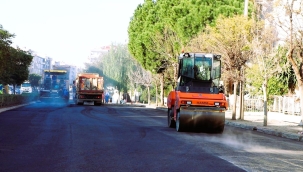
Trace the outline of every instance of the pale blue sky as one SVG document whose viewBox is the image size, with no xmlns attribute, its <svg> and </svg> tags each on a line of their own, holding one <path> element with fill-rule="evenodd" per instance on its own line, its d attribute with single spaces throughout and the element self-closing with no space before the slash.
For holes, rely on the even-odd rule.
<svg viewBox="0 0 303 172">
<path fill-rule="evenodd" d="M 128 39 L 127 30 L 130 19 L 138 5 L 144 3 L 144 0 L 0 0 L 1 9 L 0 10 L 0 23 L 4 29 L 16 35 L 13 41 L 14 45 L 31 49 L 43 55 L 47 55 L 55 60 L 61 60 L 74 65 L 79 65 L 85 61 L 90 54 L 90 50 L 95 48 L 113 43 L 124 43 Z"/>
</svg>

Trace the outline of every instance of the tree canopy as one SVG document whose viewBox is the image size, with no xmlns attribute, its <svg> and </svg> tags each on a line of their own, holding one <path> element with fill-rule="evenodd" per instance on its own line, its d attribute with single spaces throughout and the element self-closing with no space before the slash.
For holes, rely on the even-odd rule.
<svg viewBox="0 0 303 172">
<path fill-rule="evenodd" d="M 128 46 L 130 52 L 144 68 L 154 73 L 161 73 L 172 64 L 176 62 L 177 54 L 181 53 L 181 50 L 190 40 L 204 29 L 209 24 L 214 26 L 216 19 L 219 15 L 231 16 L 243 13 L 243 1 L 239 0 L 225 0 L 221 1 L 201 0 L 159 0 L 155 1 L 151 0 L 147 0 L 141 5 L 139 5 L 135 11 L 134 15 L 130 22 L 128 30 L 129 38 L 129 42 Z M 168 38 L 173 38 L 171 42 Z M 158 45 L 164 45 L 162 46 L 156 46 Z"/>
<path fill-rule="evenodd" d="M 7 56 L 9 56 L 11 47 L 10 46 L 12 42 L 12 40 L 11 39 L 15 36 L 7 31 L 3 29 L 2 25 L 0 25 L 0 62 L 1 60 L 0 67 L 0 75 L 1 75 L 5 72 L 5 68 L 6 64 L 5 61 Z M 0 80 L 1 82 L 1 78 Z"/>
<path fill-rule="evenodd" d="M 0 67 L 0 83 L 5 84 L 15 84 L 20 85 L 23 81 L 28 79 L 29 72 L 28 68 L 30 65 L 32 61 L 32 55 L 28 52 L 24 51 L 19 48 L 14 48 L 11 46 L 12 40 L 11 40 L 14 36 L 14 35 L 3 29 L 3 28 L 0 24 L 0 62 L 1 60 Z"/>
<path fill-rule="evenodd" d="M 29 74 L 29 77 L 28 78 L 32 86 L 37 87 L 38 87 L 40 83 L 39 82 L 42 77 L 41 75 L 35 74 Z"/>
</svg>

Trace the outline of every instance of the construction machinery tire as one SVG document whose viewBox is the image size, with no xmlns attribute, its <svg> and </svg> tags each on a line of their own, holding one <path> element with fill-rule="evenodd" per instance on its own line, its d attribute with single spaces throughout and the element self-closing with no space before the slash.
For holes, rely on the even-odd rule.
<svg viewBox="0 0 303 172">
<path fill-rule="evenodd" d="M 173 106 L 172 108 L 168 108 L 167 114 L 168 126 L 168 127 L 173 128 L 177 127 L 176 126 L 176 123 L 174 119 L 173 110 Z"/>
<path fill-rule="evenodd" d="M 185 121 L 183 120 L 182 119 L 180 112 L 180 110 L 177 110 L 177 114 L 176 125 L 176 131 L 181 132 L 185 131 L 185 127 L 186 129 L 185 125 Z"/>
</svg>

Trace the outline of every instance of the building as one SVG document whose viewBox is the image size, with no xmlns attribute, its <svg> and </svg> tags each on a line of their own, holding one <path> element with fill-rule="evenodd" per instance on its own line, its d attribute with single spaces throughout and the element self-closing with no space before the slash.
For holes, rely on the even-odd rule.
<svg viewBox="0 0 303 172">
<path fill-rule="evenodd" d="M 43 57 L 36 54 L 35 55 L 34 53 L 33 58 L 31 65 L 29 67 L 29 74 L 37 74 L 41 76 L 43 75 L 43 71 L 46 69 L 51 69 L 52 58 L 48 57 Z"/>
<path fill-rule="evenodd" d="M 111 46 L 100 46 L 102 47 L 98 47 L 93 49 L 88 57 L 88 61 L 89 63 L 93 63 L 95 62 L 101 57 L 109 52 L 111 48 Z"/>
<path fill-rule="evenodd" d="M 64 64 L 59 63 L 61 62 L 56 62 L 54 63 L 56 64 L 52 65 L 52 69 L 61 70 L 66 70 L 68 75 L 69 81 L 70 86 L 72 83 L 73 85 L 73 81 L 76 79 L 77 75 L 78 74 L 80 69 L 78 67 L 70 65 Z"/>
</svg>

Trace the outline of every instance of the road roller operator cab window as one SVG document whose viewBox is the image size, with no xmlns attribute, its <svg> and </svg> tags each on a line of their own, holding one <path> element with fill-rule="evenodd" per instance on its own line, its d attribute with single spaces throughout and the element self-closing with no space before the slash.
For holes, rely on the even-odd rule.
<svg viewBox="0 0 303 172">
<path fill-rule="evenodd" d="M 211 73 L 212 59 L 208 58 L 202 58 L 198 57 L 200 58 L 195 58 L 194 73 L 194 78 L 198 80 L 210 80 L 211 78 Z"/>
<path fill-rule="evenodd" d="M 221 65 L 220 56 L 212 54 L 204 54 L 200 53 L 194 54 L 185 53 L 181 59 L 180 60 L 179 76 L 181 80 L 180 86 L 181 85 L 187 85 L 186 83 L 190 81 L 194 80 L 194 82 L 211 82 L 213 86 L 218 86 L 221 75 Z"/>
</svg>

